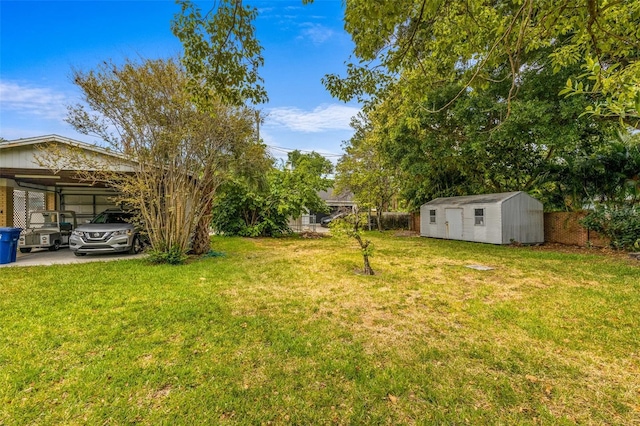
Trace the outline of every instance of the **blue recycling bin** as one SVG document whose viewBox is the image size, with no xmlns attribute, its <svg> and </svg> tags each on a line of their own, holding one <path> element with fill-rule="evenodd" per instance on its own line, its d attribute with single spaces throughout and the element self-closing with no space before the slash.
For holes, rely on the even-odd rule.
<svg viewBox="0 0 640 426">
<path fill-rule="evenodd" d="M 2 227 L 4 228 L 0 228 L 0 264 L 5 264 L 15 262 L 16 258 L 18 242 L 21 232 L 21 228 L 6 228 Z"/>
</svg>

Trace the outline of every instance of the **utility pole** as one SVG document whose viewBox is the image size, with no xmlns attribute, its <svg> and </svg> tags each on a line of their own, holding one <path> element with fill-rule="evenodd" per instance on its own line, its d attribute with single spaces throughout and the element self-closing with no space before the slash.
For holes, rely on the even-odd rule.
<svg viewBox="0 0 640 426">
<path fill-rule="evenodd" d="M 260 140 L 260 111 L 258 110 L 255 111 L 256 119 L 257 138 L 257 141 L 259 144 Z"/>
</svg>

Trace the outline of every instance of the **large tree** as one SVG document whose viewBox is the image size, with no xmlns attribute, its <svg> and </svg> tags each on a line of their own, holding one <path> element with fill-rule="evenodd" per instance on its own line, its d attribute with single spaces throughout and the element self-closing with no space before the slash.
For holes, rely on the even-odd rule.
<svg viewBox="0 0 640 426">
<path fill-rule="evenodd" d="M 183 67 L 176 60 L 146 60 L 138 62 L 127 61 L 122 65 L 106 62 L 90 72 L 74 71 L 73 79 L 83 93 L 84 103 L 69 108 L 68 121 L 81 133 L 99 136 L 115 154 L 132 166 L 132 173 L 121 173 L 96 165 L 92 178 L 104 180 L 121 194 L 120 201 L 138 210 L 146 225 L 152 247 L 160 259 L 179 259 L 187 250 L 198 223 L 210 213 L 210 206 L 218 186 L 224 182 L 232 165 L 255 144 L 253 113 L 244 107 L 231 107 L 213 98 L 209 99 L 207 112 L 197 109 L 189 88 L 189 79 Z"/>
<path fill-rule="evenodd" d="M 545 65 L 544 54 L 532 55 L 528 70 L 522 73 L 518 82 L 519 96 L 508 103 L 506 99 L 511 89 L 511 82 L 503 77 L 509 72 L 502 66 L 493 71 L 496 82 L 482 91 L 468 90 L 459 95 L 462 84 L 454 83 L 426 91 L 421 102 L 399 96 L 389 96 L 367 112 L 378 125 L 381 148 L 402 173 L 403 193 L 413 208 L 435 197 L 462 195 L 481 192 L 530 191 L 561 209 L 566 201 L 552 194 L 557 188 L 551 184 L 559 179 L 558 172 L 581 151 L 609 144 L 614 124 L 604 120 L 592 120 L 581 115 L 588 100 L 581 97 L 558 98 L 557 94 L 571 70 L 563 70 L 557 73 Z M 441 108 L 456 96 L 456 100 L 446 108 Z"/>
<path fill-rule="evenodd" d="M 184 66 L 188 77 L 187 86 L 198 109 L 215 117 L 217 104 L 221 102 L 226 105 L 243 106 L 248 103 L 259 104 L 267 101 L 267 94 L 258 71 L 263 64 L 262 47 L 256 37 L 253 22 L 258 13 L 255 7 L 244 5 L 242 0 L 222 0 L 211 3 L 209 10 L 205 13 L 191 0 L 177 0 L 182 9 L 172 22 L 172 31 L 183 45 L 184 51 L 181 61 Z M 213 205 L 209 201 L 195 231 L 193 241 L 193 251 L 198 254 L 209 251 L 209 230 L 211 222 Z M 211 187 L 207 191 L 214 192 L 215 188 Z"/>
<path fill-rule="evenodd" d="M 374 208 L 376 212 L 378 229 L 382 231 L 382 212 L 388 210 L 391 203 L 398 194 L 398 181 L 395 175 L 396 169 L 382 150 L 383 127 L 370 122 L 371 117 L 361 113 L 358 117 L 352 119 L 351 127 L 356 131 L 353 136 L 344 144 L 345 152 L 337 164 L 336 173 L 335 192 L 352 192 L 356 203 L 362 208 Z"/>
<path fill-rule="evenodd" d="M 426 89 L 461 81 L 461 89 L 448 100 L 452 102 L 469 89 L 483 90 L 495 82 L 492 72 L 498 67 L 506 66 L 510 88 L 506 98 L 507 103 L 516 97 L 520 75 L 528 70 L 528 54 L 540 49 L 546 50 L 550 65 L 556 71 L 569 67 L 575 70 L 565 81 L 565 93 L 589 94 L 591 102 L 585 112 L 613 116 L 632 126 L 640 127 L 640 33 L 640 3 L 636 0 L 520 0 L 507 2 L 496 0 L 412 0 L 403 2 L 388 0 L 372 2 L 368 0 L 347 0 L 344 26 L 355 42 L 354 61 L 348 64 L 346 77 L 328 75 L 324 82 L 333 94 L 343 99 L 373 95 L 381 98 L 390 85 L 401 85 L 404 96 L 421 98 Z"/>
</svg>

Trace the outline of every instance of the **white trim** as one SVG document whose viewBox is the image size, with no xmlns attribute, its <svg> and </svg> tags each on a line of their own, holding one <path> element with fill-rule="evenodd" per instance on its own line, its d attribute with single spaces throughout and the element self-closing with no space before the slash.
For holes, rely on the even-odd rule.
<svg viewBox="0 0 640 426">
<path fill-rule="evenodd" d="M 56 142 L 76 147 L 82 149 L 113 157 L 130 161 L 130 159 L 126 158 L 122 155 L 108 150 L 97 145 L 84 142 L 68 138 L 53 134 L 47 135 L 29 138 L 23 138 L 0 143 L 0 149 L 7 149 L 53 142 Z"/>
</svg>

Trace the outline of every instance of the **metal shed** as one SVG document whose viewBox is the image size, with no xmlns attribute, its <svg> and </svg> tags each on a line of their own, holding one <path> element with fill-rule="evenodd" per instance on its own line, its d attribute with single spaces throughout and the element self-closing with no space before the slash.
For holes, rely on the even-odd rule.
<svg viewBox="0 0 640 426">
<path fill-rule="evenodd" d="M 437 238 L 461 240 L 497 244 L 509 244 L 515 242 L 526 244 L 544 243 L 543 204 L 523 191 L 513 192 L 441 198 L 435 199 L 421 206 L 420 225 L 421 236 Z"/>
</svg>

